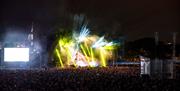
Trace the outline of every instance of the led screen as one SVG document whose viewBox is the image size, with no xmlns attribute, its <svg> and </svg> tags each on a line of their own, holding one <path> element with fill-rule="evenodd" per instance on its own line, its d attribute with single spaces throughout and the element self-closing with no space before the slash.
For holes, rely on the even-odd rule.
<svg viewBox="0 0 180 91">
<path fill-rule="evenodd" d="M 29 60 L 29 48 L 4 48 L 4 61 L 7 62 L 18 62 L 16 61 L 21 62 L 28 62 Z"/>
</svg>

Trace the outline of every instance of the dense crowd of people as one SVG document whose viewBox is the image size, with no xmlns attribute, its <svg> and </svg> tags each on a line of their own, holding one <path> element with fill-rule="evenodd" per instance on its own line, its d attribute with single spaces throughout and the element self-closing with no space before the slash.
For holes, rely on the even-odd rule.
<svg viewBox="0 0 180 91">
<path fill-rule="evenodd" d="M 178 80 L 166 79 L 155 79 L 148 77 L 141 77 L 139 74 L 139 68 L 137 67 L 130 67 L 126 66 L 128 67 L 121 67 L 91 68 L 79 68 L 55 69 L 42 70 L 38 69 L 20 70 L 9 70 L 1 69 L 0 72 L 0 90 L 3 91 L 10 91 L 14 90 L 19 91 L 37 91 L 41 90 L 46 91 L 54 91 L 58 90 L 67 91 L 100 91 L 122 91 L 126 90 L 133 91 L 140 91 L 138 90 L 147 91 L 176 91 L 180 90 L 180 86 L 178 86 Z"/>
</svg>

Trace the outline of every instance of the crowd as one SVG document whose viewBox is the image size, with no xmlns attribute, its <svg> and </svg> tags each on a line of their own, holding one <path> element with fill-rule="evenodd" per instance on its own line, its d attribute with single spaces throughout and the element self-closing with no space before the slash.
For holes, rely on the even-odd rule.
<svg viewBox="0 0 180 91">
<path fill-rule="evenodd" d="M 56 90 L 63 91 L 125 91 L 123 90 L 132 91 L 180 91 L 178 84 L 179 80 L 163 79 L 154 79 L 147 77 L 143 77 L 139 76 L 139 68 L 137 67 L 130 67 L 126 66 L 128 67 L 117 67 L 95 68 L 82 68 L 74 69 L 76 68 L 58 69 L 54 69 L 42 70 L 38 69 L 26 70 L 0 70 L 0 90 L 3 91 L 54 91 L 58 91 Z"/>
</svg>

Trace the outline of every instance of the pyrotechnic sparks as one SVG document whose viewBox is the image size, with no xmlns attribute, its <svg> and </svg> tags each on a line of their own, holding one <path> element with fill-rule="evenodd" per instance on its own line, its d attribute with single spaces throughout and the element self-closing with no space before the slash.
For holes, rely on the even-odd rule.
<svg viewBox="0 0 180 91">
<path fill-rule="evenodd" d="M 61 38 L 59 40 L 58 44 L 55 49 L 56 56 L 58 57 L 60 67 L 69 67 L 67 66 L 82 67 L 88 66 L 91 67 L 95 67 L 99 66 L 106 67 L 107 63 L 107 61 L 112 59 L 112 57 L 113 53 L 116 48 L 117 44 L 116 44 L 112 42 L 108 42 L 108 41 L 104 39 L 104 36 L 100 37 L 92 35 L 89 35 L 90 31 L 89 30 L 86 26 L 83 26 L 81 29 L 81 31 L 78 36 L 73 36 L 78 34 L 72 34 L 72 36 L 64 36 L 67 34 L 61 35 L 60 34 Z"/>
</svg>

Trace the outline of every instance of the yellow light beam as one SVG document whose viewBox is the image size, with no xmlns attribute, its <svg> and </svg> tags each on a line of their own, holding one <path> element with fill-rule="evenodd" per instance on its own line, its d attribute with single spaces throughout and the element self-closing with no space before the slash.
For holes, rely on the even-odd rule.
<svg viewBox="0 0 180 91">
<path fill-rule="evenodd" d="M 61 67 L 63 68 L 64 66 L 59 52 L 57 48 L 56 50 L 56 53 L 59 59 Z"/>
<path fill-rule="evenodd" d="M 89 60 L 87 55 L 85 51 L 83 46 L 81 44 L 80 46 L 88 62 L 89 65 Z"/>
<path fill-rule="evenodd" d="M 100 50 L 100 55 L 103 68 L 104 67 L 106 67 L 105 57 L 103 53 L 104 51 L 101 47 Z"/>
<path fill-rule="evenodd" d="M 70 52 L 70 48 L 67 47 L 66 49 L 67 55 L 67 64 L 70 65 L 70 61 L 72 58 L 72 54 Z"/>
<path fill-rule="evenodd" d="M 90 55 L 90 51 L 87 45 L 87 43 L 85 43 L 85 46 L 87 50 L 89 55 Z"/>
<path fill-rule="evenodd" d="M 93 54 L 92 48 L 90 48 L 91 60 L 92 61 L 94 61 L 94 52 Z"/>
</svg>

